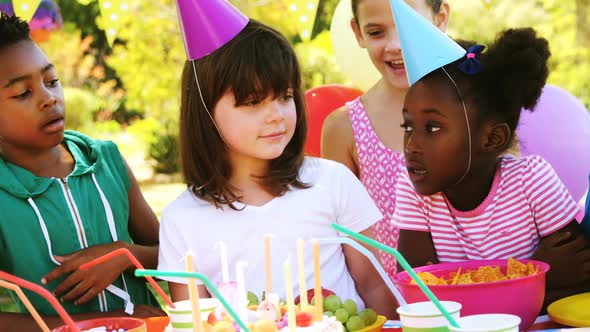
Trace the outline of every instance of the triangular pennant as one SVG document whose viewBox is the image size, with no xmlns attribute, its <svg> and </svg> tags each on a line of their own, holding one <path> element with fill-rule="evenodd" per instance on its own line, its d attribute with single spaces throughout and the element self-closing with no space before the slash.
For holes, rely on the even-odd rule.
<svg viewBox="0 0 590 332">
<path fill-rule="evenodd" d="M 41 0 L 12 0 L 13 7 L 15 15 L 28 22 L 30 22 L 41 2 Z"/>
</svg>

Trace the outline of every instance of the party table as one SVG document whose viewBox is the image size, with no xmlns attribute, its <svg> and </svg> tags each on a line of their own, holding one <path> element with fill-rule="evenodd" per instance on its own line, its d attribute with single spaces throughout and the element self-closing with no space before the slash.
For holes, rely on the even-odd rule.
<svg viewBox="0 0 590 332">
<path fill-rule="evenodd" d="M 551 321 L 547 315 L 538 317 L 535 323 L 528 331 L 539 331 L 553 329 L 568 328 L 564 326 Z M 169 317 L 152 317 L 145 319 L 147 327 L 147 332 L 163 332 L 169 323 Z M 386 327 L 381 330 L 381 332 L 401 332 L 403 329 L 396 327 Z"/>
</svg>

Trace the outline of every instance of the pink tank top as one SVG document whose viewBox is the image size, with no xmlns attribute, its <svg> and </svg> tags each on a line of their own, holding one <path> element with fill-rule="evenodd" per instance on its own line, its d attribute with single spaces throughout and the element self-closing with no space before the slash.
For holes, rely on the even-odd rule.
<svg viewBox="0 0 590 332">
<path fill-rule="evenodd" d="M 359 162 L 360 179 L 371 197 L 385 218 L 377 223 L 373 228 L 376 240 L 397 249 L 399 230 L 393 223 L 391 219 L 395 209 L 395 184 L 398 178 L 399 171 L 405 167 L 405 160 L 402 153 L 393 151 L 383 144 L 373 129 L 360 97 L 346 104 L 354 134 Z M 397 266 L 394 257 L 381 251 L 382 266 L 391 278 L 395 275 Z"/>
</svg>

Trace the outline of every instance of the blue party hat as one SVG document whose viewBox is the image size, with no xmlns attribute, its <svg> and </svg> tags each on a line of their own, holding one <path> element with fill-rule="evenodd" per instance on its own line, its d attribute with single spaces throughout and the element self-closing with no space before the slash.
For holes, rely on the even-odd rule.
<svg viewBox="0 0 590 332">
<path fill-rule="evenodd" d="M 401 45 L 402 53 L 410 85 L 412 85 L 417 81 L 429 73 L 459 59 L 465 55 L 466 51 L 459 45 L 425 18 L 418 13 L 402 0 L 390 0 L 391 7 Z"/>
</svg>

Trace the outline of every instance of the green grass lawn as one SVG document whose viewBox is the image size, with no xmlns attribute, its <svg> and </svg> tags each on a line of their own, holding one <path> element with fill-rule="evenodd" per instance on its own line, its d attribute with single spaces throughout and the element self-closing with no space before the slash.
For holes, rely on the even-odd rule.
<svg viewBox="0 0 590 332">
<path fill-rule="evenodd" d="M 152 208 L 159 218 L 160 218 L 163 209 L 177 197 L 181 193 L 186 189 L 186 185 L 181 183 L 173 183 L 169 184 L 141 184 L 140 187 L 142 192 L 148 203 Z"/>
</svg>

